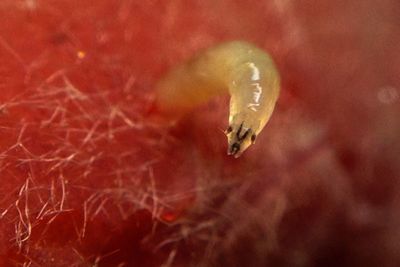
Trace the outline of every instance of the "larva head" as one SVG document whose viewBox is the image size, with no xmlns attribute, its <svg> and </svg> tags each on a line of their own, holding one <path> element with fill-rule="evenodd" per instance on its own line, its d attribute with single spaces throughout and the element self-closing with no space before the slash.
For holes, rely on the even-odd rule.
<svg viewBox="0 0 400 267">
<path fill-rule="evenodd" d="M 227 130 L 226 129 L 226 133 L 228 140 L 228 152 L 227 150 L 228 155 L 232 155 L 236 158 L 237 158 L 252 144 L 254 144 L 256 137 L 256 135 L 252 128 L 246 128 L 242 123 L 239 125 L 235 125 L 229 126 Z"/>
</svg>

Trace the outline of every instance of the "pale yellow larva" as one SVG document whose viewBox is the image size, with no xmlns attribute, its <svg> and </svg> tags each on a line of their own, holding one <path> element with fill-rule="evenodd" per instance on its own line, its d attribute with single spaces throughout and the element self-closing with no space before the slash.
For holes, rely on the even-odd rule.
<svg viewBox="0 0 400 267">
<path fill-rule="evenodd" d="M 230 102 L 229 127 L 226 132 L 228 140 L 228 154 L 237 157 L 253 143 L 257 136 L 267 123 L 274 109 L 280 90 L 280 81 L 279 74 L 271 57 L 265 52 L 250 43 L 239 41 L 233 41 L 218 45 L 203 51 L 193 58 L 170 72 L 158 83 L 156 91 L 156 106 L 161 113 L 175 115 L 183 114 L 194 107 L 207 101 L 214 96 L 228 91 L 231 97 Z"/>
</svg>

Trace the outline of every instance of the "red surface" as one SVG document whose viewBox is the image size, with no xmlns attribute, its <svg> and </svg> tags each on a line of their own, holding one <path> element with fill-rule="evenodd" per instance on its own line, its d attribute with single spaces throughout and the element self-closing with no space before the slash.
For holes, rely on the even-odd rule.
<svg viewBox="0 0 400 267">
<path fill-rule="evenodd" d="M 400 71 L 400 5 L 397 0 L 309 1 L 294 0 L 282 1 L 173 1 L 1 0 L 0 8 L 0 266 L 162 266 L 352 266 L 400 266 L 400 183 L 400 122 L 399 117 Z M 277 110 L 255 145 L 238 160 L 227 157 L 225 136 L 219 131 L 227 126 L 227 99 L 217 99 L 204 107 L 200 107 L 174 127 L 152 120 L 148 114 L 155 82 L 169 68 L 203 48 L 222 41 L 240 39 L 253 42 L 269 51 L 277 61 L 282 77 L 283 87 Z"/>
</svg>

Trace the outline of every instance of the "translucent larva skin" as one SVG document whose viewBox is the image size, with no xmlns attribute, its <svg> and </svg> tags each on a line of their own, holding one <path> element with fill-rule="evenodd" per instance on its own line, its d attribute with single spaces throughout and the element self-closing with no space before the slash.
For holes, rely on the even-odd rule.
<svg viewBox="0 0 400 267">
<path fill-rule="evenodd" d="M 280 81 L 278 72 L 272 59 L 267 53 L 249 43 L 240 41 L 236 41 L 221 44 L 203 51 L 186 63 L 173 70 L 162 79 L 157 86 L 157 92 L 156 105 L 161 112 L 174 116 L 178 116 L 185 113 L 194 107 L 207 101 L 212 97 L 228 91 L 231 96 L 230 103 L 229 126 L 226 132 L 228 140 L 228 154 L 237 157 L 252 144 L 257 136 L 267 123 L 274 109 L 280 90 Z"/>
</svg>

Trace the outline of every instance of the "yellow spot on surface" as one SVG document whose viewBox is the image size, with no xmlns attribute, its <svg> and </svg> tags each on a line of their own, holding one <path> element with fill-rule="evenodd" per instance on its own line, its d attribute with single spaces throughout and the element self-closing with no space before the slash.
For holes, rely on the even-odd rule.
<svg viewBox="0 0 400 267">
<path fill-rule="evenodd" d="M 80 60 L 81 59 L 85 58 L 86 54 L 84 51 L 79 51 L 77 52 L 77 56 Z"/>
</svg>

